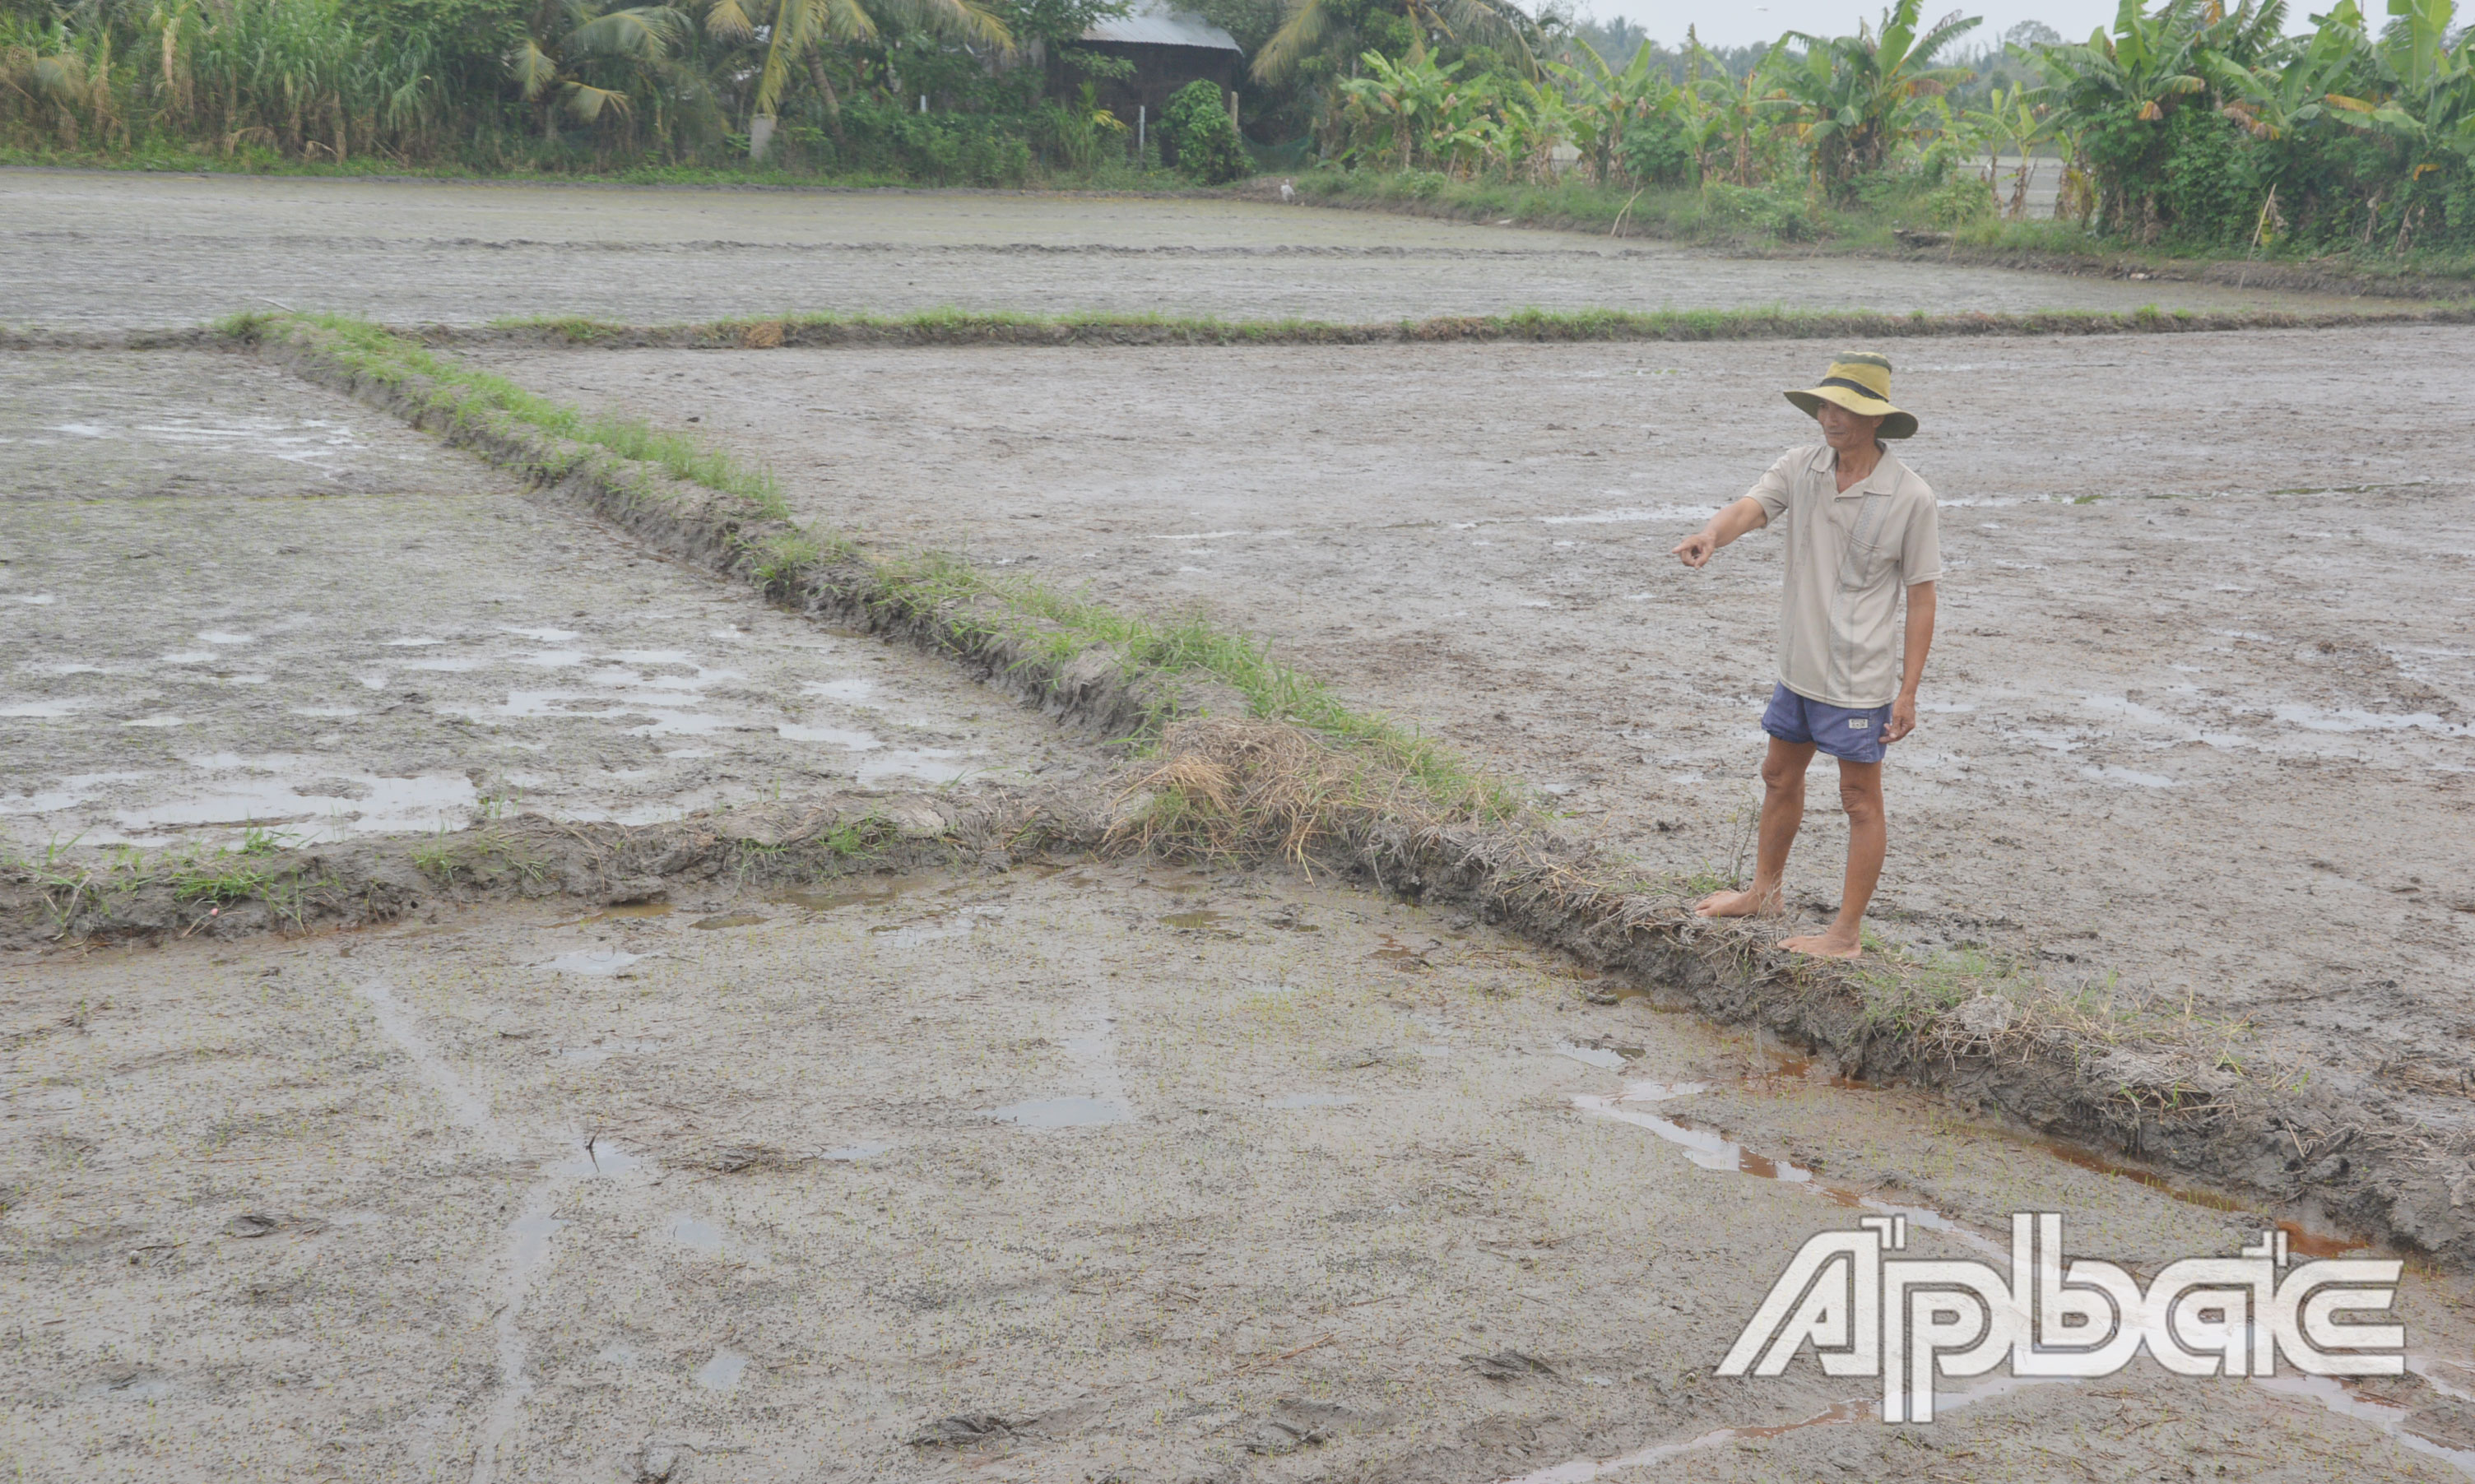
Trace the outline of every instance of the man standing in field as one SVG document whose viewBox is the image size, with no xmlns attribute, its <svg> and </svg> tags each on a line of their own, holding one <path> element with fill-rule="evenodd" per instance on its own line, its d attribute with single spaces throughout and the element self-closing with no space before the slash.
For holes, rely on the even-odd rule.
<svg viewBox="0 0 2475 1484">
<path fill-rule="evenodd" d="M 1914 731 L 1919 683 L 1934 634 L 1936 582 L 1941 574 L 1935 496 L 1880 440 L 1913 436 L 1918 421 L 1889 401 L 1890 361 L 1880 355 L 1850 353 L 1833 361 L 1820 385 L 1784 393 L 1790 401 L 1818 421 L 1825 443 L 1793 450 L 1778 459 L 1751 490 L 1673 549 L 1689 568 L 1701 569 L 1716 550 L 1756 528 L 1782 524 L 1786 558 L 1777 684 L 1761 724 L 1769 735 L 1755 877 L 1750 888 L 1713 893 L 1696 907 L 1704 917 L 1781 913 L 1785 865 L 1802 818 L 1806 771 L 1817 749 L 1837 759 L 1850 844 L 1837 917 L 1824 934 L 1784 938 L 1783 948 L 1817 956 L 1852 959 L 1861 954 L 1861 921 L 1880 875 L 1887 841 L 1880 775 L 1885 747 Z M 1906 594 L 1905 644 L 1899 644 L 1900 594 Z"/>
</svg>

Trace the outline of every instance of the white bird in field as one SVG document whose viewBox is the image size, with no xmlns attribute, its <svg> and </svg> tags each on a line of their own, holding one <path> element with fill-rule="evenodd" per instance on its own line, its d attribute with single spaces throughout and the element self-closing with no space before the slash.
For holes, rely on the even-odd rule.
<svg viewBox="0 0 2475 1484">
<path fill-rule="evenodd" d="M 1280 186 L 1280 193 L 1282 201 L 1287 205 L 1294 202 L 1295 193 L 1292 181 L 1285 180 Z"/>
</svg>

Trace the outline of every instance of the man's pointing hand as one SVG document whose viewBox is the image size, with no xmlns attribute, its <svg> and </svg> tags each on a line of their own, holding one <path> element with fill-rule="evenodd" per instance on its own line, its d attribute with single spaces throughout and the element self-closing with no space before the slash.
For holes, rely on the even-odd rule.
<svg viewBox="0 0 2475 1484">
<path fill-rule="evenodd" d="M 1704 565 L 1716 549 L 1717 543 L 1712 533 L 1706 528 L 1690 535 L 1672 549 L 1688 568 L 1699 569 Z"/>
</svg>

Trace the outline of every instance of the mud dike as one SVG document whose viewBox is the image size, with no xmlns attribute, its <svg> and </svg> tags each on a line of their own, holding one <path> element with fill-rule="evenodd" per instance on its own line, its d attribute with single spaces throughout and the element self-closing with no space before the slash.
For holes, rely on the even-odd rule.
<svg viewBox="0 0 2475 1484">
<path fill-rule="evenodd" d="M 790 473 L 772 508 L 435 381 L 394 346 L 270 318 L 252 347 L 13 354 L 0 377 L 12 466 L 0 596 L 25 644 L 7 693 L 7 1226 L 18 1305 L 12 1436 L 33 1474 L 537 1478 L 1717 1478 L 2103 1476 L 2460 1478 L 2475 1425 L 2449 1190 L 2455 1111 L 2437 1043 L 2383 1062 L 2341 1022 L 2372 1000 L 2323 986 L 2311 1054 L 2201 985 L 2129 986 L 2095 1015 L 2072 960 L 2159 951 L 2141 937 L 1982 947 L 1987 905 L 1896 900 L 1876 978 L 1806 971 L 1681 915 L 1694 870 L 1725 867 L 1726 813 L 1686 781 L 1735 745 L 1673 654 L 1605 678 L 1676 691 L 1657 718 L 1613 713 L 1582 679 L 1597 604 L 1635 604 L 1596 541 L 1658 523 L 1657 499 L 1619 484 L 1549 510 L 1451 484 L 1487 437 L 1396 479 L 1434 506 L 1388 535 L 1272 507 L 1284 479 L 1337 510 L 1305 464 L 1247 474 L 1236 451 L 1294 419 L 1253 412 L 1157 442 L 1265 492 L 1197 508 L 1142 503 L 1150 474 L 1079 445 L 1080 482 L 997 468 L 993 446 L 1057 434 L 1005 399 L 1049 381 L 1010 351 L 674 353 L 465 352 L 551 399 L 701 431 Z M 2067 1211 L 2072 1251 L 2145 1273 L 2283 1228 L 2306 1254 L 2400 1243 L 2411 1373 L 2371 1383 L 2178 1378 L 2144 1361 L 2104 1381 L 1948 1390 L 1935 1424 L 1891 1428 L 1808 1361 L 1751 1383 L 1709 1375 L 1797 1242 L 1870 1212 L 1905 1217 L 1920 1255 L 1981 1257 L 2019 1209 Z M 1531 785 L 1488 802 L 1386 734 L 1238 721 L 1248 700 L 1198 638 L 1086 643 L 1099 621 L 990 578 L 1028 570 L 1134 614 L 1186 610 L 1250 630 Z M 2452 660 L 2406 646 L 2307 657 L 2305 710 L 2236 724 L 2365 748 L 2344 796 L 2384 809 L 2389 771 L 2461 744 Z M 2044 720 L 2078 789 L 2165 798 L 2199 754 L 2116 755 L 2197 704 L 2122 683 L 2114 735 Z M 1998 492 L 1979 568 L 2135 544 L 2155 510 Z M 2342 501 L 2454 531 L 2465 493 L 2428 479 L 2422 443 L 2346 446 L 2372 488 L 2281 496 L 2298 529 Z M 1557 423 L 1628 360 L 1602 351 L 1464 347 L 1472 376 L 1553 377 Z M 1352 366 L 1280 350 L 1212 372 L 1343 404 Z M 1070 352 L 1087 382 L 1195 374 L 1197 352 Z M 2396 953 L 2450 927 L 2447 867 L 2415 863 Z M 2224 498 L 2195 508 L 2219 575 L 2261 533 Z M 2446 328 L 2314 331 L 2395 357 L 2448 353 Z M 1719 347 L 1668 369 L 1718 400 L 1761 352 Z M 2046 377 L 2098 351 L 1993 343 L 1994 376 Z M 1982 740 L 1918 782 L 1944 810 L 1995 751 Z M 1343 592 L 1383 589 L 1389 616 L 1327 635 Z M 1403 645 L 1415 626 L 1477 636 L 1442 668 Z M 1460 572 L 1451 615 L 1415 590 L 1426 562 Z M 2159 439 L 2144 455 L 2178 480 L 2212 458 Z M 930 384 L 978 377 L 981 413 L 937 407 Z M 2393 569 L 2364 516 L 2345 572 Z M 1568 483 L 1588 449 L 1511 450 Z M 928 416 L 886 461 L 898 400 Z M 2250 335 L 2246 365 L 2274 377 L 2279 341 Z"/>
</svg>

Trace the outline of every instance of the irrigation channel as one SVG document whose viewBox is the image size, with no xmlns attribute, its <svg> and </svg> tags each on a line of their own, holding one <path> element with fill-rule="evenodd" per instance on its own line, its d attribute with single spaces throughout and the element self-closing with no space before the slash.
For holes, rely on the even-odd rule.
<svg viewBox="0 0 2475 1484">
<path fill-rule="evenodd" d="M 564 483 L 530 482 L 247 349 L 18 351 L 0 365 L 0 615 L 12 652 L 0 711 L 0 819 L 12 847 L 0 986 L 10 1463 L 54 1477 L 1711 1479 L 2150 1477 L 2454 1479 L 2475 1472 L 2475 1350 L 2461 1267 L 2405 1247 L 2409 1375 L 2347 1384 L 2125 1373 L 2073 1384 L 1954 1386 L 1931 1425 L 1880 1423 L 1860 1385 L 1801 1363 L 1767 1380 L 1711 1374 L 1800 1242 L 1869 1215 L 1904 1217 L 1917 1255 L 1985 1257 L 2020 1210 L 2063 1211 L 2072 1253 L 2145 1274 L 2280 1231 L 2304 1257 L 2354 1249 L 2344 1185 L 2409 1131 L 2452 1134 L 2463 886 L 2431 821 L 2463 810 L 2467 658 L 2445 631 L 2470 494 L 2431 417 L 2466 330 L 2397 327 L 2215 336 L 1929 342 L 1901 354 L 1902 393 L 1943 419 L 1919 462 L 1942 490 L 1954 572 L 1929 726 L 1893 794 L 1910 847 L 1885 889 L 1884 949 L 2003 959 L 2044 985 L 2223 1031 L 2251 1084 L 2302 1078 L 2361 1112 L 2357 1173 L 2284 1197 L 2040 1136 L 1925 1082 L 1880 1084 L 1703 1008 L 1691 986 L 1610 974 L 1502 913 L 1334 869 L 1146 855 L 1120 834 L 1146 766 L 895 632 L 809 617 Z M 1684 590 L 1655 556 L 1794 427 L 1770 405 L 1818 347 L 1745 346 L 761 351 L 455 349 L 542 397 L 696 433 L 777 474 L 788 507 L 889 556 L 934 546 L 1145 613 L 1201 613 L 1536 791 L 1573 850 L 1622 851 L 1661 879 L 1725 866 L 1743 799 L 1768 552 Z M 511 299 L 547 280 L 442 211 L 625 212 L 681 242 L 785 241 L 821 198 L 145 179 L 118 199 L 90 177 L 9 173 L 120 231 L 95 289 L 60 281 L 0 318 L 80 330 L 209 318 L 245 281 L 168 271 L 209 236 L 296 243 L 369 287 L 320 305 L 475 322 L 493 253 Z M 1261 254 L 1260 208 L 1123 203 L 1100 210 L 956 194 L 853 199 L 827 238 L 969 248 L 1087 233 L 1072 261 L 1227 312 L 1339 290 L 1379 255 Z M 1404 314 L 1481 309 L 1502 272 L 1455 228 L 1293 213 L 1279 233 L 1381 234 Z M 1624 256 L 1542 237 L 1591 274 L 1682 273 L 1693 293 L 1774 267 Z M 899 253 L 800 249 L 805 263 L 878 263 L 840 307 L 898 308 Z M 1834 826 L 1818 816 L 1792 896 L 1820 901 Z M 1965 275 L 1898 310 L 2007 304 Z M 278 860 L 329 887 L 284 899 L 255 875 Z M 1411 374 L 1432 397 L 1420 420 L 1380 395 Z M 2315 471 L 2228 454 L 2311 446 Z M 2105 285 L 1992 274 L 2028 296 Z M 54 251 L 12 217 L 12 263 Z M 747 313 L 746 285 L 677 312 Z"/>
</svg>

